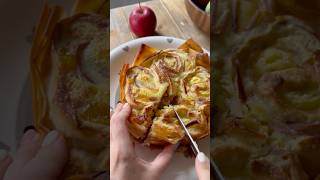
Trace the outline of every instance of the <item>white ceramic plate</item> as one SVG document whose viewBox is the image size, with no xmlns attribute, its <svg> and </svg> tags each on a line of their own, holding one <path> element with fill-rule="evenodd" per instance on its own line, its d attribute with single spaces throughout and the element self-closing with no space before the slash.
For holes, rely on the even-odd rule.
<svg viewBox="0 0 320 180">
<path fill-rule="evenodd" d="M 185 41 L 184 40 L 172 37 L 160 36 L 152 36 L 148 37 L 136 39 L 123 44 L 113 49 L 110 53 L 110 106 L 114 108 L 117 103 L 119 99 L 119 73 L 123 65 L 123 64 L 127 63 L 131 64 L 141 44 L 143 43 L 155 48 L 159 49 L 176 48 Z M 186 158 L 183 154 L 179 153 L 175 153 L 173 159 L 161 178 L 163 180 L 193 180 L 197 179 L 195 172 L 194 165 L 194 159 L 190 158 Z M 146 160 L 152 161 L 161 150 L 152 150 L 148 148 L 141 145 L 136 145 L 136 151 L 139 156 Z M 198 142 L 201 151 L 203 151 L 209 158 L 209 138 L 206 138 Z M 205 51 L 209 53 L 206 49 Z"/>
</svg>

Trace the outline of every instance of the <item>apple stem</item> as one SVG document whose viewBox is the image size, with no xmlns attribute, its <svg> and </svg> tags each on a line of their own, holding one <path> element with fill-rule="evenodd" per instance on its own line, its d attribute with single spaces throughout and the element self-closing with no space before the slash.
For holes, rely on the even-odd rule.
<svg viewBox="0 0 320 180">
<path fill-rule="evenodd" d="M 138 0 L 138 3 L 141 10 L 140 0 Z"/>
</svg>

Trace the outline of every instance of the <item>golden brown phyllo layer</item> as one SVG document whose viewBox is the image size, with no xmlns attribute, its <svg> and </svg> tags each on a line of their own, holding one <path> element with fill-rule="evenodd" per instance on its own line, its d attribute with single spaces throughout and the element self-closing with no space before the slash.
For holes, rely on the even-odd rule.
<svg viewBox="0 0 320 180">
<path fill-rule="evenodd" d="M 79 1 L 75 8 L 76 14 L 70 17 L 62 18 L 62 13 L 61 8 L 56 7 L 52 8 L 47 6 L 45 7 L 36 30 L 36 34 L 33 43 L 33 48 L 31 60 L 31 65 L 33 92 L 33 99 L 34 123 L 36 129 L 44 135 L 54 128 L 63 134 L 67 141 L 67 145 L 69 150 L 69 160 L 62 175 L 61 179 L 90 179 L 97 174 L 106 171 L 108 155 L 107 151 L 108 147 L 105 139 L 109 138 L 108 123 L 109 116 L 108 109 L 109 96 L 108 89 L 108 59 L 109 49 L 107 45 L 107 40 L 108 22 L 107 17 L 102 14 L 94 13 Z M 94 0 L 100 5 L 102 1 Z M 81 11 L 89 12 L 91 13 L 81 13 Z"/>
<path fill-rule="evenodd" d="M 55 56 L 55 62 L 53 62 L 53 69 L 51 83 L 49 88 L 53 90 L 52 94 L 49 94 L 49 102 L 51 106 L 50 116 L 55 120 L 52 121 L 56 129 L 61 130 L 69 140 L 73 149 L 70 155 L 71 160 L 69 166 L 76 167 L 75 171 L 69 173 L 98 173 L 106 169 L 105 161 L 107 156 L 105 139 L 108 138 L 108 112 L 107 114 L 108 105 L 107 68 L 107 57 L 108 51 L 106 41 L 107 21 L 105 17 L 97 15 L 88 15 L 80 14 L 64 20 L 58 23 L 55 29 L 53 40 L 53 56 Z"/>
<path fill-rule="evenodd" d="M 168 144 L 175 144 L 184 139 L 185 134 L 178 121 L 172 109 L 168 107 L 169 104 L 173 105 L 181 117 L 192 135 L 196 140 L 209 135 L 210 119 L 209 107 L 210 109 L 210 85 L 209 62 L 208 54 L 203 52 L 201 47 L 191 39 L 189 39 L 177 49 L 158 50 L 143 44 L 140 49 L 132 65 L 124 65 L 120 74 L 120 97 L 122 102 L 128 102 L 132 108 L 131 114 L 128 120 L 128 125 L 129 131 L 135 139 L 148 145 L 153 145 L 162 146 Z"/>
<path fill-rule="evenodd" d="M 227 5 L 236 2 L 234 11 L 233 19 L 225 18 L 218 22 L 226 25 L 224 31 L 216 32 L 214 54 L 216 55 L 214 65 L 216 95 L 214 103 L 215 107 L 214 132 L 211 154 L 226 179 L 261 179 L 265 180 L 288 179 L 310 180 L 309 179 L 320 179 L 320 82 L 320 39 L 315 30 L 300 20 L 292 16 L 278 16 L 271 10 L 276 8 L 266 8 L 266 2 L 281 2 L 279 1 L 264 1 L 261 5 L 259 1 L 243 1 L 218 1 L 218 5 Z M 232 28 L 232 20 L 238 23 L 238 27 L 245 27 L 251 18 L 256 22 L 250 25 L 249 29 L 241 28 Z M 219 10 L 218 19 L 222 17 L 223 8 Z M 293 1 L 282 0 L 284 4 L 293 3 Z M 241 11 L 247 8 L 253 11 Z M 256 13 L 251 7 L 256 7 Z"/>
</svg>

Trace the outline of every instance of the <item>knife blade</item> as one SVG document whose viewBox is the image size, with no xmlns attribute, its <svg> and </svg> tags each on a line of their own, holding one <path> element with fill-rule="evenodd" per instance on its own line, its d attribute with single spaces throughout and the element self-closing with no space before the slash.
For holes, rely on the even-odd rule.
<svg viewBox="0 0 320 180">
<path fill-rule="evenodd" d="M 184 130 L 187 137 L 191 144 L 191 147 L 195 155 L 196 157 L 199 152 L 200 154 L 200 152 L 199 148 L 196 142 L 192 137 L 182 120 L 178 113 L 172 105 L 169 105 L 169 107 L 171 107 L 175 113 L 176 116 L 180 124 Z M 221 173 L 219 169 L 213 160 L 211 162 L 210 160 L 210 165 L 211 169 L 213 169 L 213 174 L 214 179 L 219 180 L 224 180 L 224 178 Z"/>
<path fill-rule="evenodd" d="M 177 118 L 180 124 L 184 130 L 185 133 L 187 137 L 190 142 L 191 147 L 195 155 L 197 156 L 198 153 L 200 153 L 200 151 L 196 142 L 192 137 L 189 132 L 182 120 L 178 113 L 177 112 L 171 104 L 170 106 L 173 110 L 174 111 Z"/>
</svg>

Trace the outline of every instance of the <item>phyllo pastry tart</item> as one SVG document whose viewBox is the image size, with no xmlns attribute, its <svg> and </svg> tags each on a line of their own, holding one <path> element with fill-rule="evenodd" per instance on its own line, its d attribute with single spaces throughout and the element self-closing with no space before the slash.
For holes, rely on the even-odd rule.
<svg viewBox="0 0 320 180">
<path fill-rule="evenodd" d="M 109 117 L 108 104 L 109 100 L 108 85 L 108 59 L 109 49 L 107 41 L 108 22 L 107 18 L 103 13 L 102 7 L 106 8 L 104 1 L 92 1 L 90 6 L 83 1 L 78 1 L 74 9 L 74 15 L 67 17 L 62 17 L 62 9 L 58 7 L 45 7 L 36 30 L 31 55 L 31 64 L 33 96 L 34 125 L 39 132 L 44 135 L 54 129 L 62 133 L 66 139 L 69 152 L 69 160 L 61 178 L 64 179 L 91 179 L 107 170 L 108 155 L 106 139 L 109 137 L 109 125 L 108 121 Z"/>
<path fill-rule="evenodd" d="M 226 179 L 261 179 L 265 180 L 292 179 L 307 180 L 320 178 L 320 97 L 320 41 L 315 30 L 302 21 L 292 16 L 268 16 L 271 14 L 264 14 L 267 16 L 259 20 L 266 19 L 271 20 L 261 22 L 247 31 L 228 33 L 221 32 L 216 38 L 216 43 L 223 45 L 215 49 L 216 59 L 214 63 L 215 81 L 217 92 L 215 104 L 214 135 L 211 150 L 211 156 L 215 161 Z M 236 46 L 222 43 L 241 38 Z M 248 2 L 238 1 L 238 5 L 244 8 Z M 266 4 L 260 4 L 261 8 Z M 250 6 L 254 4 L 249 2 Z"/>
<path fill-rule="evenodd" d="M 122 102 L 128 102 L 132 108 L 132 112 L 128 120 L 128 125 L 129 131 L 134 139 L 146 145 L 163 146 L 169 144 L 175 144 L 180 141 L 186 143 L 185 135 L 183 130 L 175 116 L 173 109 L 169 108 L 169 104 L 173 105 L 183 119 L 193 138 L 198 139 L 205 137 L 209 134 L 210 120 L 210 115 L 209 111 L 210 105 L 210 84 L 209 57 L 207 53 L 203 52 L 202 48 L 191 39 L 190 39 L 176 49 L 169 49 L 159 50 L 142 44 L 140 49 L 134 60 L 133 65 L 125 64 L 120 72 L 120 97 Z"/>
</svg>

